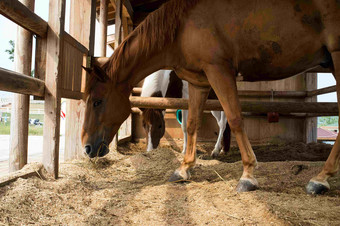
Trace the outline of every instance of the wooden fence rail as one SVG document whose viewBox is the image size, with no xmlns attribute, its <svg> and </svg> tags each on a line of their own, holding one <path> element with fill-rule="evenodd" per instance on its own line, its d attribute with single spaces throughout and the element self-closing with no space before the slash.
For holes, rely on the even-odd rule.
<svg viewBox="0 0 340 226">
<path fill-rule="evenodd" d="M 0 90 L 6 91 L 23 94 L 33 95 L 41 97 L 43 97 L 45 89 L 44 81 L 31 77 L 15 72 L 1 68 L 0 69 Z"/>
<path fill-rule="evenodd" d="M 336 114 L 338 113 L 338 107 L 337 103 L 327 103 L 305 102 L 265 102 L 245 101 L 241 101 L 241 107 L 243 112 L 260 113 L 274 112 L 285 113 L 301 113 Z M 132 107 L 149 108 L 166 109 L 188 109 L 188 103 L 187 99 L 168 98 L 146 97 L 139 97 L 132 96 L 130 99 Z M 207 100 L 205 105 L 204 110 L 223 110 L 218 100 Z"/>
<path fill-rule="evenodd" d="M 4 16 L 11 20 L 19 25 L 43 38 L 47 37 L 47 31 L 48 25 L 46 21 L 45 21 L 33 12 L 20 2 L 17 0 L 0 0 L 0 13 Z"/>
</svg>

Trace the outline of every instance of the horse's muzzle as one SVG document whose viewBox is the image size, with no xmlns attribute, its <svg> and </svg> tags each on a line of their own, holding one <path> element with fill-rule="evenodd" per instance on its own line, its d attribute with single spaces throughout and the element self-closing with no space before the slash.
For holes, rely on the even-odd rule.
<svg viewBox="0 0 340 226">
<path fill-rule="evenodd" d="M 85 148 L 85 153 L 91 158 L 98 157 L 102 157 L 109 153 L 109 149 L 107 144 L 105 142 L 101 142 L 98 146 L 97 144 L 96 147 L 92 147 L 92 145 L 86 145 Z"/>
</svg>

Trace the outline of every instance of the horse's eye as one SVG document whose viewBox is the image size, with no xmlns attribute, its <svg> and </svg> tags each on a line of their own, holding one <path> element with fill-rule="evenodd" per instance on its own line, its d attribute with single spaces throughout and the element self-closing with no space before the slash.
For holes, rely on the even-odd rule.
<svg viewBox="0 0 340 226">
<path fill-rule="evenodd" d="M 95 101 L 93 104 L 94 108 L 95 107 L 99 106 L 102 102 L 102 100 L 97 100 L 99 101 Z"/>
<path fill-rule="evenodd" d="M 162 125 L 159 125 L 158 128 L 161 129 L 162 127 Z"/>
</svg>

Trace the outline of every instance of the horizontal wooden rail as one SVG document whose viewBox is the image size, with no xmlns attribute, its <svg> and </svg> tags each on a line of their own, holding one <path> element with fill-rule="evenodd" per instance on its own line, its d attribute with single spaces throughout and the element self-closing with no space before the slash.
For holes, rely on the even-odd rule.
<svg viewBox="0 0 340 226">
<path fill-rule="evenodd" d="M 65 41 L 66 41 L 71 45 L 77 49 L 81 52 L 85 54 L 88 54 L 88 49 L 79 42 L 76 39 L 66 32 L 65 31 L 63 36 Z"/>
<path fill-rule="evenodd" d="M 241 107 L 243 112 L 262 113 L 272 112 L 287 113 L 316 113 L 323 114 L 338 113 L 338 108 L 337 103 L 324 103 L 302 102 L 263 102 L 245 101 L 241 101 Z M 167 109 L 188 109 L 188 103 L 187 99 L 168 98 L 146 97 L 139 97 L 131 96 L 130 99 L 132 107 L 148 108 Z M 204 110 L 223 110 L 218 100 L 207 100 L 205 105 Z"/>
<path fill-rule="evenodd" d="M 307 94 L 308 97 L 319 95 L 325 94 L 329 93 L 334 92 L 336 91 L 336 87 L 335 85 L 333 86 L 327 87 L 311 91 L 308 91 Z"/>
<path fill-rule="evenodd" d="M 0 69 L 0 90 L 6 91 L 23 94 L 33 95 L 37 96 L 42 97 L 44 96 L 45 86 L 44 81 L 28 76 L 15 72 L 1 68 Z"/>
<path fill-rule="evenodd" d="M 19 25 L 43 38 L 47 37 L 47 31 L 48 25 L 46 21 L 41 18 L 33 12 L 20 2 L 17 0 L 0 0 L 0 12 L 1 14 L 14 22 Z"/>
<path fill-rule="evenodd" d="M 303 98 L 307 97 L 307 92 L 305 91 L 273 91 L 273 97 L 276 98 Z M 240 90 L 239 89 L 238 94 L 240 97 L 270 97 L 272 96 L 272 92 L 270 91 L 262 91 L 244 90 Z M 133 94 L 140 95 L 142 90 L 142 88 L 140 87 L 135 87 L 132 92 Z"/>
</svg>

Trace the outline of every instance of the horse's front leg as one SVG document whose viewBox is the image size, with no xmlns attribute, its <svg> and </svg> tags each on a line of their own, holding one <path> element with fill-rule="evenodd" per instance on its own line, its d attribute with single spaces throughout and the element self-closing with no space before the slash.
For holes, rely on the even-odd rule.
<svg viewBox="0 0 340 226">
<path fill-rule="evenodd" d="M 187 145 L 187 125 L 188 115 L 188 111 L 186 110 L 182 110 L 182 122 L 181 126 L 183 134 L 183 147 L 182 154 L 184 154 L 185 156 Z"/>
<path fill-rule="evenodd" d="M 210 88 L 205 88 L 199 87 L 189 84 L 189 107 L 188 111 L 187 132 L 187 147 L 183 162 L 179 168 L 172 175 L 169 180 L 171 182 L 187 180 L 191 177 L 190 176 L 189 169 L 195 165 L 196 157 L 196 149 L 197 133 L 201 125 L 201 121 L 203 112 L 204 105 L 209 94 Z"/>
<path fill-rule="evenodd" d="M 330 186 L 327 181 L 329 177 L 334 176 L 338 172 L 340 163 L 340 139 L 338 135 L 335 143 L 327 160 L 326 161 L 324 166 L 321 172 L 315 177 L 310 180 L 306 187 L 307 193 L 312 194 L 321 194 L 329 190 Z M 340 112 L 340 56 L 340 52 L 332 52 L 332 58 L 334 65 L 334 70 L 333 74 L 336 80 L 337 95 L 339 114 Z M 340 120 L 339 122 L 339 128 L 340 126 Z"/>
<path fill-rule="evenodd" d="M 259 186 L 253 174 L 254 169 L 257 164 L 256 158 L 244 129 L 243 121 L 241 113 L 241 106 L 238 98 L 235 73 L 229 68 L 224 65 L 207 65 L 204 71 L 222 106 L 226 115 L 230 127 L 236 138 L 237 143 L 239 147 L 243 164 L 243 173 L 241 178 L 237 187 L 237 191 L 241 192 L 254 190 Z"/>
</svg>

